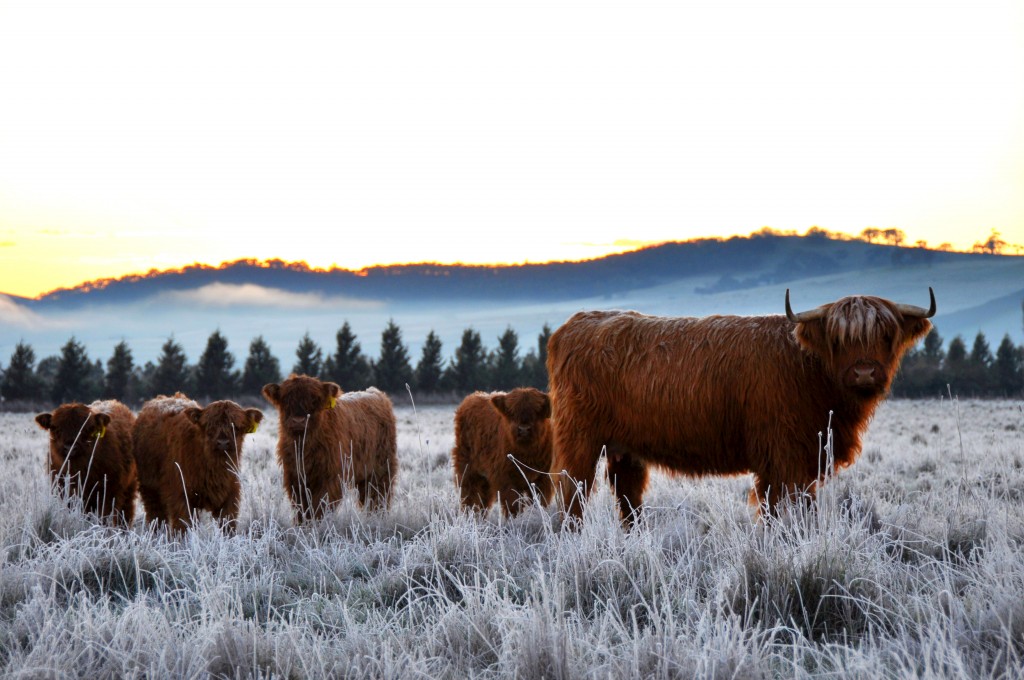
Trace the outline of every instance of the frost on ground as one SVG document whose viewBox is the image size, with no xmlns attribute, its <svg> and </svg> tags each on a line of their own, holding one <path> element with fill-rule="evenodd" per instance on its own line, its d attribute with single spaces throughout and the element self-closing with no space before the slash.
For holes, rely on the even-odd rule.
<svg viewBox="0 0 1024 680">
<path fill-rule="evenodd" d="M 825 486 L 815 512 L 795 508 L 777 521 L 755 522 L 746 504 L 749 477 L 692 479 L 653 474 L 647 516 L 630 534 L 621 530 L 607 484 L 600 483 L 580 532 L 559 531 L 551 510 L 535 510 L 505 521 L 495 509 L 483 519 L 460 512 L 449 461 L 454 407 L 398 407 L 400 479 L 391 511 L 365 515 L 349 501 L 322 523 L 295 529 L 274 456 L 277 417 L 271 412 L 242 455 L 243 503 L 237 536 L 224 536 L 209 519 L 179 542 L 144 527 L 142 509 L 131 532 L 104 528 L 50 494 L 44 465 L 47 441 L 28 414 L 0 414 L 0 675 L 19 677 L 416 677 L 627 678 L 892 677 L 1020 678 L 1024 667 L 1024 405 L 1008 402 L 946 401 L 885 403 L 869 429 L 861 459 Z"/>
</svg>

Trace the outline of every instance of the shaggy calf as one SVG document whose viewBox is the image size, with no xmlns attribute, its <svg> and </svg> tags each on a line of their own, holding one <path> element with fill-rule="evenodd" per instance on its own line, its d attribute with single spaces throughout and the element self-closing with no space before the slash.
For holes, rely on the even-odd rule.
<svg viewBox="0 0 1024 680">
<path fill-rule="evenodd" d="M 239 512 L 241 489 L 239 476 L 241 451 L 246 434 L 254 432 L 264 416 L 259 409 L 243 409 L 232 401 L 216 401 L 204 408 L 178 392 L 173 396 L 160 396 L 145 403 L 137 418 L 133 434 L 135 459 L 139 470 L 140 492 L 148 519 L 167 524 L 172 532 L 179 533 L 192 524 L 194 512 L 207 509 L 222 525 L 232 531 Z"/>
<path fill-rule="evenodd" d="M 321 518 L 325 510 L 334 506 L 341 500 L 343 483 L 355 484 L 360 504 L 372 510 L 388 507 L 398 469 L 396 424 L 391 402 L 385 394 L 372 387 L 365 391 L 343 393 L 337 384 L 302 375 L 292 375 L 282 383 L 265 385 L 262 394 L 279 411 L 280 423 L 277 456 L 284 473 L 284 486 L 296 510 L 297 522 Z"/>
<path fill-rule="evenodd" d="M 138 486 L 135 461 L 132 455 L 131 433 L 135 417 L 127 407 L 118 401 L 95 401 L 87 406 L 80 403 L 64 404 L 52 412 L 38 414 L 35 419 L 38 425 L 50 433 L 49 468 L 52 485 L 61 492 L 81 497 L 84 510 L 105 517 L 112 516 L 114 521 L 129 527 L 134 519 L 136 490 Z"/>
<path fill-rule="evenodd" d="M 483 510 L 489 508 L 499 495 L 505 516 L 518 514 L 522 503 L 531 499 L 533 487 L 542 503 L 547 504 L 553 492 L 553 484 L 548 473 L 552 459 L 551 404 L 548 395 L 534 388 L 518 388 L 510 392 L 474 393 L 465 398 L 455 413 L 455 444 L 452 454 L 456 485 L 460 488 L 462 506 Z"/>
<path fill-rule="evenodd" d="M 812 493 L 828 471 L 850 465 L 860 452 L 861 438 L 879 402 L 884 398 L 905 352 L 932 327 L 928 319 L 937 311 L 933 292 L 929 310 L 870 296 L 850 296 L 800 314 L 792 313 L 787 290 L 784 315 L 685 317 L 658 317 L 625 311 L 596 311 L 576 313 L 549 338 L 547 363 L 555 427 L 554 470 L 561 472 L 560 495 L 574 517 L 582 515 L 581 501 L 592 486 L 600 453 L 607 450 L 607 475 L 614 485 L 623 519 L 630 523 L 642 502 L 650 466 L 691 475 L 754 473 L 753 501 L 771 507 L 784 498 Z M 834 459 L 823 456 L 819 435 L 832 427 Z M 576 497 L 578 483 L 585 493 Z"/>
</svg>

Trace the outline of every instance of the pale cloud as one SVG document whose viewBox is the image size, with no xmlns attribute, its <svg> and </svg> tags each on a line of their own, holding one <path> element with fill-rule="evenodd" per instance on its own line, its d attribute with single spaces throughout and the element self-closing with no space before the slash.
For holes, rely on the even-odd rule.
<svg viewBox="0 0 1024 680">
<path fill-rule="evenodd" d="M 381 307 L 382 303 L 370 300 L 361 300 L 336 296 L 326 296 L 315 293 L 297 293 L 250 284 L 239 285 L 219 283 L 213 283 L 194 290 L 167 293 L 160 297 L 177 303 L 197 304 L 209 307 L 227 307 L 244 306 L 304 309 L 334 307 L 353 309 L 375 309 Z"/>
<path fill-rule="evenodd" d="M 24 306 L 18 304 L 8 296 L 0 295 L 0 323 L 19 327 L 27 329 L 38 329 L 43 327 L 49 325 L 42 317 Z"/>
</svg>

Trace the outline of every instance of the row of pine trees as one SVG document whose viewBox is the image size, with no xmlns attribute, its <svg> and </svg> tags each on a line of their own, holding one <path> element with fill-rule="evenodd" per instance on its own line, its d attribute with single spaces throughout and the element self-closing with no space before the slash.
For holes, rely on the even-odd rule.
<svg viewBox="0 0 1024 680">
<path fill-rule="evenodd" d="M 215 330 L 196 364 L 190 364 L 182 346 L 171 337 L 165 342 L 158 360 L 137 366 L 128 342 L 120 341 L 105 364 L 99 359 L 91 360 L 84 345 L 71 337 L 58 354 L 37 362 L 33 348 L 25 342 L 18 343 L 5 369 L 0 365 L 0 394 L 9 406 L 20 402 L 36 406 L 111 397 L 136 406 L 157 395 L 181 391 L 203 401 L 231 398 L 241 401 L 258 400 L 263 384 L 280 381 L 287 375 L 261 335 L 250 341 L 248 356 L 239 368 L 223 334 Z M 307 333 L 299 341 L 290 371 L 336 382 L 347 392 L 374 385 L 395 397 L 410 388 L 418 397 L 439 396 L 457 398 L 476 390 L 507 390 L 520 386 L 547 387 L 546 346 L 552 330 L 545 324 L 535 346 L 522 355 L 517 333 L 510 327 L 498 338 L 496 349 L 487 350 L 478 331 L 466 328 L 452 358 L 444 362 L 442 342 L 432 330 L 426 337 L 418 363 L 414 367 L 399 327 L 391 320 L 382 333 L 378 358 L 368 359 L 347 321 L 337 332 L 334 352 L 326 352 Z M 962 336 L 955 337 L 944 351 L 941 335 L 934 327 L 921 346 L 907 353 L 892 389 L 893 396 L 913 398 L 950 396 L 1018 398 L 1024 396 L 1024 346 L 1015 346 L 1007 333 L 994 353 L 983 333 L 978 333 L 969 352 Z"/>
<path fill-rule="evenodd" d="M 933 328 L 920 347 L 911 350 L 905 356 L 892 389 L 893 396 L 910 398 L 947 396 L 1021 398 L 1024 394 L 1024 346 L 1015 346 L 1009 334 L 1005 335 L 994 353 L 985 335 L 980 332 L 976 335 L 972 348 L 968 351 L 966 343 L 960 335 L 951 340 L 947 348 L 943 350 L 944 342 L 937 329 Z"/>
<path fill-rule="evenodd" d="M 191 365 L 182 346 L 171 337 L 165 342 L 156 361 L 138 365 L 126 340 L 117 344 L 107 362 L 89 357 L 86 347 L 72 336 L 57 355 L 37 361 L 32 346 L 20 341 L 5 368 L 0 364 L 0 394 L 9 407 L 19 403 L 36 406 L 99 399 L 117 399 L 135 407 L 155 396 L 180 391 L 203 401 L 231 398 L 240 401 L 259 400 L 263 385 L 281 381 L 290 372 L 309 375 L 338 383 L 346 392 L 376 386 L 394 397 L 410 389 L 419 397 L 464 395 L 475 390 L 508 390 L 522 385 L 547 389 L 546 346 L 552 330 L 545 324 L 535 347 L 522 354 L 517 333 L 510 326 L 497 340 L 497 348 L 488 351 L 479 332 L 467 327 L 452 358 L 445 362 L 441 339 L 432 331 L 427 335 L 418 361 L 414 367 L 400 329 L 392 319 L 382 333 L 378 358 L 368 359 L 347 321 L 336 333 L 334 351 L 326 351 L 306 333 L 298 343 L 293 366 L 283 366 L 261 335 L 251 340 L 247 359 L 239 366 L 225 336 L 219 330 L 210 335 L 198 362 Z"/>
</svg>

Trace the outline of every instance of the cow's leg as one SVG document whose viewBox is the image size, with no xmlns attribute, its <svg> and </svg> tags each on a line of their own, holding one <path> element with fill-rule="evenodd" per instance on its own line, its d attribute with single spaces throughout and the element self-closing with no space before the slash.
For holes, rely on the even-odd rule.
<svg viewBox="0 0 1024 680">
<path fill-rule="evenodd" d="M 190 514 L 190 510 L 185 501 L 184 497 L 165 500 L 167 530 L 171 536 L 181 536 L 187 529 L 191 527 L 192 521 Z"/>
<path fill-rule="evenodd" d="M 470 508 L 480 511 L 486 510 L 495 500 L 495 492 L 486 477 L 471 471 L 467 468 L 460 481 L 460 489 L 461 503 L 464 508 Z"/>
<path fill-rule="evenodd" d="M 648 480 L 648 468 L 643 462 L 620 449 L 610 448 L 607 455 L 607 473 L 609 482 L 615 492 L 618 502 L 621 517 L 624 524 L 631 527 L 640 515 L 643 494 Z"/>
<path fill-rule="evenodd" d="M 146 524 L 153 522 L 162 523 L 167 523 L 167 512 L 159 489 L 147 486 L 140 486 L 139 491 L 146 517 Z"/>
<path fill-rule="evenodd" d="M 771 470 L 756 471 L 754 487 L 750 493 L 750 503 L 758 508 L 759 512 L 763 510 L 772 515 L 777 515 L 780 503 L 787 500 L 798 500 L 802 499 L 808 503 L 813 501 L 816 489 L 816 474 L 809 475 L 790 471 Z"/>
<path fill-rule="evenodd" d="M 355 485 L 358 495 L 358 504 L 363 507 L 371 511 L 376 511 L 388 508 L 390 500 L 390 488 L 387 482 L 389 480 L 382 481 L 376 476 L 372 475 L 364 479 L 357 480 Z"/>
<path fill-rule="evenodd" d="M 121 492 L 118 500 L 116 510 L 115 522 L 126 528 L 130 528 L 133 522 L 135 511 L 135 488 L 130 488 Z"/>
<path fill-rule="evenodd" d="M 536 476 L 533 482 L 539 502 L 544 505 L 549 505 L 554 492 L 554 482 L 551 474 L 543 473 Z"/>
<path fill-rule="evenodd" d="M 504 517 L 513 517 L 518 515 L 522 510 L 524 505 L 530 502 L 532 497 L 530 493 L 528 484 L 506 486 L 500 493 L 500 500 Z"/>
<path fill-rule="evenodd" d="M 593 486 L 597 462 L 602 448 L 602 442 L 594 432 L 595 428 L 587 425 L 576 426 L 564 419 L 555 428 L 554 460 L 551 471 L 558 475 L 557 492 L 557 501 L 565 516 L 581 521 L 583 512 L 583 505 Z"/>
<path fill-rule="evenodd" d="M 232 494 L 220 508 L 213 513 L 217 520 L 220 527 L 229 534 L 234 535 L 236 530 L 237 520 L 240 510 L 240 493 L 238 494 Z"/>
</svg>

